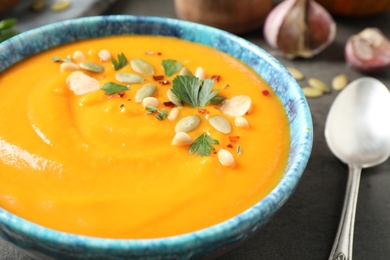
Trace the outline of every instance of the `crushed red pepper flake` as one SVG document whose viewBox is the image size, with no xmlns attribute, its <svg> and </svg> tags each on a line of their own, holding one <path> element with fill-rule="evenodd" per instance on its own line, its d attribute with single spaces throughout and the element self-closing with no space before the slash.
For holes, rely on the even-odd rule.
<svg viewBox="0 0 390 260">
<path fill-rule="evenodd" d="M 163 102 L 163 106 L 170 107 L 176 107 L 176 106 L 173 102 L 169 101 L 167 102 Z"/>
<path fill-rule="evenodd" d="M 162 85 L 168 85 L 172 83 L 168 80 L 166 80 L 158 82 Z"/>
<path fill-rule="evenodd" d="M 233 145 L 232 144 L 228 144 L 227 147 L 228 148 L 233 148 Z"/>
<path fill-rule="evenodd" d="M 216 81 L 216 82 L 220 82 L 219 81 L 221 77 L 220 75 L 212 75 L 211 78 L 212 79 Z"/>
<path fill-rule="evenodd" d="M 117 95 L 122 98 L 123 97 L 125 96 L 125 92 L 118 92 Z"/>
<path fill-rule="evenodd" d="M 240 136 L 228 136 L 230 142 L 235 143 L 240 139 Z"/>
<path fill-rule="evenodd" d="M 270 94 L 268 90 L 263 90 L 262 93 L 264 96 L 268 96 Z"/>
<path fill-rule="evenodd" d="M 154 75 L 153 78 L 155 81 L 159 81 L 163 79 L 164 79 L 164 75 Z"/>
<path fill-rule="evenodd" d="M 157 52 L 157 55 L 160 56 L 163 54 L 161 52 Z"/>
<path fill-rule="evenodd" d="M 205 109 L 198 109 L 198 112 L 201 114 L 209 114 L 209 112 Z"/>
</svg>

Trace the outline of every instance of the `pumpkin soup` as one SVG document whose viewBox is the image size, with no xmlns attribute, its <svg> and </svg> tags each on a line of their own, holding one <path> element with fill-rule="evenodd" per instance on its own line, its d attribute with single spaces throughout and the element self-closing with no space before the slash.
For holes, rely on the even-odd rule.
<svg viewBox="0 0 390 260">
<path fill-rule="evenodd" d="M 290 140 L 287 116 L 279 99 L 269 86 L 247 66 L 231 56 L 206 46 L 174 38 L 158 36 L 115 36 L 77 42 L 58 47 L 27 58 L 0 74 L 0 207 L 38 224 L 61 231 L 92 236 L 115 238 L 154 238 L 181 234 L 201 229 L 222 222 L 247 209 L 267 195 L 278 183 L 286 167 Z"/>
</svg>

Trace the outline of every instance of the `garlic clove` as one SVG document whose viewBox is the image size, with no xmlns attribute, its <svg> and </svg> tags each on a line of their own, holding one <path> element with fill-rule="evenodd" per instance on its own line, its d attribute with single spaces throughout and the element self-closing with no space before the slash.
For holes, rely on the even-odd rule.
<svg viewBox="0 0 390 260">
<path fill-rule="evenodd" d="M 270 46 L 281 51 L 286 57 L 291 58 L 300 57 L 309 58 L 319 53 L 333 42 L 336 34 L 336 24 L 330 14 L 320 5 L 314 1 L 310 0 L 285 0 L 274 8 L 267 17 L 264 26 L 264 37 Z"/>
<path fill-rule="evenodd" d="M 345 58 L 348 64 L 352 67 L 360 71 L 365 72 L 377 72 L 381 71 L 390 66 L 390 41 L 383 34 L 379 29 L 375 28 L 367 28 L 356 35 L 352 35 L 347 41 L 345 48 Z"/>
</svg>

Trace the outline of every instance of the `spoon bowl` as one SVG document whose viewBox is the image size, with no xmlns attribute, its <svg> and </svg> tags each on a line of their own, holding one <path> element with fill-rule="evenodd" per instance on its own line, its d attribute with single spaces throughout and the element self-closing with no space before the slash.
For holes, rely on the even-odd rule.
<svg viewBox="0 0 390 260">
<path fill-rule="evenodd" d="M 337 234 L 329 260 L 342 259 L 352 260 L 353 231 L 361 169 L 377 165 L 385 161 L 390 156 L 390 92 L 381 82 L 373 78 L 368 77 L 364 77 L 351 82 L 336 98 L 329 112 L 325 126 L 325 137 L 330 150 L 343 162 L 349 165 L 349 175 L 342 215 Z"/>
</svg>

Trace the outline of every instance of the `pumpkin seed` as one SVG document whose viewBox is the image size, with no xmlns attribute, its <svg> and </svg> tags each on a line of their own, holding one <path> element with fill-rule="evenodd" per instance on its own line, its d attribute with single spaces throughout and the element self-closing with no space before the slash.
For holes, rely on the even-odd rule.
<svg viewBox="0 0 390 260">
<path fill-rule="evenodd" d="M 324 94 L 323 91 L 320 90 L 315 88 L 309 87 L 303 87 L 302 90 L 305 96 L 309 98 L 316 98 L 322 96 Z"/>
<path fill-rule="evenodd" d="M 142 102 L 144 98 L 149 97 L 155 96 L 154 95 L 155 93 L 157 88 L 156 85 L 155 85 L 151 83 L 146 83 L 148 84 L 143 85 L 137 92 L 135 96 L 135 102 Z"/>
<path fill-rule="evenodd" d="M 99 81 L 94 78 L 87 75 L 80 71 L 74 71 L 68 76 L 66 81 L 69 88 L 72 91 L 77 95 L 81 95 L 100 89 L 100 81 Z"/>
<path fill-rule="evenodd" d="M 221 96 L 217 96 L 213 97 L 210 101 L 210 104 L 215 105 L 220 105 L 225 99 L 226 101 L 226 98 Z"/>
<path fill-rule="evenodd" d="M 302 72 L 295 68 L 291 67 L 286 67 L 289 72 L 294 78 L 295 79 L 299 81 L 304 79 L 304 74 L 303 76 Z"/>
<path fill-rule="evenodd" d="M 158 106 L 159 102 L 157 98 L 153 97 L 146 97 L 142 100 L 142 104 L 144 107 L 151 106 L 155 107 Z"/>
<path fill-rule="evenodd" d="M 168 88 L 167 95 L 168 99 L 173 103 L 178 106 L 183 106 L 183 105 L 180 99 L 178 99 L 176 95 L 171 91 L 171 87 L 169 90 Z"/>
<path fill-rule="evenodd" d="M 100 59 L 100 60 L 105 61 L 111 61 L 112 57 L 111 53 L 109 53 L 111 52 L 105 49 L 99 51 L 98 55 Z"/>
<path fill-rule="evenodd" d="M 177 107 L 173 107 L 175 108 L 172 108 L 167 118 L 168 120 L 173 121 L 177 118 L 179 113 L 179 109 Z"/>
<path fill-rule="evenodd" d="M 118 72 L 120 73 L 116 73 L 116 78 L 119 82 L 126 83 L 131 83 L 135 84 L 136 83 L 140 83 L 144 81 L 144 80 L 140 75 L 132 73 L 126 72 Z"/>
<path fill-rule="evenodd" d="M 172 141 L 172 145 L 180 146 L 192 144 L 193 142 L 192 138 L 186 133 L 184 132 L 177 132 Z"/>
<path fill-rule="evenodd" d="M 80 62 L 79 64 L 80 68 L 93 72 L 98 73 L 100 73 L 104 71 L 104 67 L 101 66 L 95 63 L 89 62 Z"/>
<path fill-rule="evenodd" d="M 332 88 L 335 90 L 339 91 L 343 89 L 347 85 L 349 81 L 347 76 L 344 74 L 340 74 L 333 78 L 332 83 Z"/>
<path fill-rule="evenodd" d="M 62 62 L 60 66 L 60 70 L 61 72 L 68 71 L 74 71 L 79 69 L 79 67 L 76 63 L 70 62 L 64 62 L 63 63 Z"/>
<path fill-rule="evenodd" d="M 234 122 L 237 127 L 244 128 L 248 128 L 249 126 L 249 124 L 246 118 L 239 116 L 240 117 L 235 117 Z"/>
<path fill-rule="evenodd" d="M 144 60 L 138 58 L 134 58 L 130 60 L 130 65 L 134 71 L 146 75 L 153 75 L 154 73 L 154 69 L 152 65 Z"/>
<path fill-rule="evenodd" d="M 46 6 L 46 1 L 44 0 L 36 0 L 31 4 L 30 9 L 32 9 L 34 11 L 39 11 L 43 10 Z"/>
<path fill-rule="evenodd" d="M 85 54 L 81 51 L 80 50 L 76 50 L 73 54 L 73 58 L 79 61 L 84 61 L 86 58 Z"/>
<path fill-rule="evenodd" d="M 71 3 L 70 0 L 60 0 L 56 1 L 53 5 L 52 3 L 51 9 L 52 11 L 56 11 L 57 12 L 62 11 L 70 7 Z"/>
<path fill-rule="evenodd" d="M 181 132 L 189 132 L 197 128 L 199 125 L 201 121 L 200 117 L 196 115 L 191 115 L 183 118 L 177 123 L 175 127 L 175 131 L 176 133 Z"/>
<path fill-rule="evenodd" d="M 222 116 L 216 115 L 217 116 L 212 116 L 209 120 L 210 125 L 214 127 L 216 130 L 224 134 L 230 134 L 231 132 L 231 126 L 228 120 Z"/>
<path fill-rule="evenodd" d="M 193 73 L 188 69 L 184 67 L 183 67 L 179 73 L 179 75 L 188 76 L 192 77 L 193 75 Z"/>
<path fill-rule="evenodd" d="M 196 70 L 195 75 L 198 79 L 203 80 L 205 79 L 205 72 L 203 68 L 202 67 L 198 67 Z"/>
<path fill-rule="evenodd" d="M 249 96 L 244 95 L 240 95 L 234 97 L 230 99 L 226 99 L 222 104 L 220 108 L 221 112 L 227 115 L 235 117 L 244 115 L 250 110 L 251 106 L 251 100 Z"/>
<path fill-rule="evenodd" d="M 223 166 L 231 167 L 235 165 L 235 161 L 233 156 L 228 150 L 224 149 L 220 149 L 218 152 L 218 158 L 220 162 Z"/>
<path fill-rule="evenodd" d="M 309 78 L 308 81 L 309 86 L 311 86 L 311 87 L 322 91 L 323 92 L 327 93 L 330 92 L 330 88 L 323 82 L 322 81 L 315 78 Z"/>
</svg>

